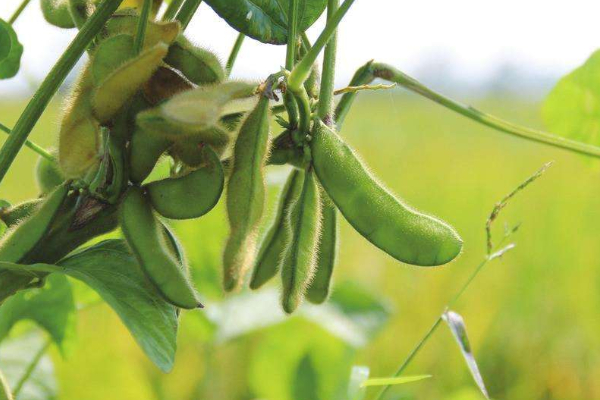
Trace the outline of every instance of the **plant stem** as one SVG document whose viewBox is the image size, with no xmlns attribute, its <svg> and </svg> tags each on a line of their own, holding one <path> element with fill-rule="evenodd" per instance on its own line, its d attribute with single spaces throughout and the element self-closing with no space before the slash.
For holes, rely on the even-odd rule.
<svg viewBox="0 0 600 400">
<path fill-rule="evenodd" d="M 134 42 L 134 50 L 137 55 L 142 51 L 144 43 L 148 21 L 150 15 L 152 0 L 144 0 L 143 5 L 141 10 Z"/>
<path fill-rule="evenodd" d="M 18 18 L 27 6 L 31 0 L 23 0 L 19 6 L 15 11 L 11 17 L 9 18 L 8 23 L 12 25 Z"/>
<path fill-rule="evenodd" d="M 173 19 L 177 13 L 180 8 L 182 3 L 183 3 L 183 0 L 172 0 L 165 11 L 165 12 L 162 17 L 163 22 L 164 21 L 168 21 L 173 20 Z"/>
<path fill-rule="evenodd" d="M 233 47 L 228 58 L 226 65 L 226 75 L 229 76 L 231 72 L 236 60 L 245 38 L 245 36 L 243 33 L 239 33 L 237 37 Z"/>
<path fill-rule="evenodd" d="M 181 23 L 182 29 L 182 33 L 186 29 L 188 25 L 198 8 L 202 2 L 202 0 L 185 0 L 175 19 Z"/>
<path fill-rule="evenodd" d="M 41 156 L 53 162 L 55 161 L 55 158 L 48 152 L 42 147 L 33 142 L 29 140 L 25 140 L 25 146 L 26 146 Z M 0 123 L 0 129 L 4 132 L 9 135 L 11 134 L 11 130 L 6 126 Z"/>
<path fill-rule="evenodd" d="M 13 395 L 16 400 L 25 383 L 28 381 L 32 374 L 51 344 L 51 339 L 47 339 L 45 344 L 40 348 L 31 361 L 24 373 L 19 380 L 15 386 L 13 390 Z"/>
<path fill-rule="evenodd" d="M 357 92 L 350 92 L 344 94 L 335 109 L 335 117 L 337 129 L 340 130 L 347 115 L 357 95 Z M 372 68 L 373 61 L 369 61 L 357 70 L 354 75 L 349 84 L 349 86 L 362 86 L 371 83 L 374 79 Z"/>
<path fill-rule="evenodd" d="M 372 65 L 374 76 L 396 83 L 441 105 L 464 116 L 487 126 L 503 132 L 518 136 L 525 139 L 549 145 L 592 157 L 600 158 L 600 147 L 595 146 L 561 137 L 554 134 L 517 125 L 483 112 L 471 106 L 462 104 L 430 89 L 413 78 L 391 66 L 377 63 Z"/>
<path fill-rule="evenodd" d="M 59 59 L 30 101 L 16 123 L 10 135 L 0 150 L 0 182 L 1 182 L 22 146 L 51 99 L 85 50 L 88 45 L 102 28 L 105 23 L 121 4 L 122 0 L 105 0 L 98 8 L 96 12 L 89 18 L 67 49 Z"/>
<path fill-rule="evenodd" d="M 311 69 L 318 56 L 328 42 L 335 33 L 340 22 L 354 2 L 356 0 L 345 0 L 343 4 L 337 10 L 328 21 L 325 28 L 311 48 L 307 53 L 293 69 L 288 79 L 288 86 L 293 92 L 298 90 L 306 80 L 310 74 Z"/>
<path fill-rule="evenodd" d="M 321 84 L 317 114 L 318 116 L 326 125 L 333 126 L 333 97 L 336 61 L 337 41 L 337 30 L 335 30 L 332 36 L 325 48 L 322 72 Z M 327 11 L 327 20 L 331 20 L 339 5 L 339 0 L 328 0 Z"/>
</svg>

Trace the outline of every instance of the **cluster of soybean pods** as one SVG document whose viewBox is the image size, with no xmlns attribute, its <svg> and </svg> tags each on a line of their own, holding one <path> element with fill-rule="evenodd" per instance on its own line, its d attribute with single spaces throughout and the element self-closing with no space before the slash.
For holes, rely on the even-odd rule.
<svg viewBox="0 0 600 400">
<path fill-rule="evenodd" d="M 90 57 L 66 103 L 60 129 L 56 163 L 42 157 L 37 170 L 43 197 L 17 205 L 0 207 L 0 217 L 10 229 L 0 241 L 0 261 L 17 264 L 54 263 L 90 239 L 120 227 L 142 270 L 165 300 L 182 309 L 202 307 L 197 292 L 190 282 L 182 247 L 163 219 L 197 219 L 212 210 L 225 192 L 230 233 L 223 252 L 223 285 L 226 292 L 239 289 L 248 274 L 251 288 L 255 290 L 279 274 L 282 288 L 282 308 L 291 314 L 304 299 L 317 304 L 324 302 L 330 293 L 338 243 L 338 212 L 367 240 L 401 262 L 423 266 L 441 265 L 452 260 L 461 252 L 462 240 L 448 224 L 411 208 L 379 183 L 337 132 L 353 93 L 344 94 L 335 113 L 332 104 L 333 91 L 331 75 L 321 86 L 315 59 L 335 30 L 328 25 L 313 47 L 298 40 L 288 45 L 287 67 L 258 83 L 229 80 L 227 70 L 213 53 L 197 46 L 184 37 L 179 21 L 140 21 L 140 13 L 134 9 L 121 9 L 109 19 L 89 50 Z M 293 166 L 279 198 L 276 215 L 265 237 L 258 237 L 265 222 L 266 168 L 272 164 Z M 0 302 L 17 291 L 44 283 L 44 275 L 21 274 L 16 269 L 0 270 Z M 81 25 L 88 16 L 85 9 L 56 14 L 47 13 L 56 25 Z M 169 163 L 170 176 L 155 180 L 151 174 L 158 163 Z M 368 64 L 355 75 L 354 83 L 363 81 Z M 279 133 L 272 133 L 274 116 L 281 128 Z M 140 40 L 140 25 L 146 30 Z"/>
</svg>

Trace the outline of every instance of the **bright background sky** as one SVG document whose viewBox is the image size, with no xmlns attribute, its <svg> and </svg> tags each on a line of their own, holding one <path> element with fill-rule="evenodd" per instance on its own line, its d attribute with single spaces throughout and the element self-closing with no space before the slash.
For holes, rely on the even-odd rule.
<svg viewBox="0 0 600 400">
<path fill-rule="evenodd" d="M 600 44 L 600 30 L 597 25 L 600 14 L 600 2 L 593 0 L 554 1 L 550 0 L 504 0 L 500 1 L 454 0 L 450 2 L 437 0 L 423 0 L 408 2 L 396 0 L 357 0 L 340 27 L 338 74 L 338 84 L 343 86 L 356 68 L 369 59 L 388 62 L 417 77 L 432 76 L 442 83 L 445 76 L 474 85 L 492 82 L 499 72 L 508 68 L 526 73 L 534 77 L 555 78 L 581 64 Z M 0 96 L 17 91 L 35 88 L 74 35 L 76 30 L 64 30 L 50 26 L 44 21 L 37 0 L 33 1 L 14 25 L 25 48 L 22 70 L 14 80 L 0 81 Z M 226 57 L 237 34 L 203 3 L 188 29 L 188 35 L 198 43 L 216 51 L 222 59 Z M 263 45 L 252 40 L 246 40 L 233 76 L 259 79 L 278 69 L 284 58 L 284 47 Z M 0 17 L 7 19 L 21 0 L 1 0 L 0 5 Z M 322 27 L 320 20 L 308 33 L 314 39 Z"/>
</svg>

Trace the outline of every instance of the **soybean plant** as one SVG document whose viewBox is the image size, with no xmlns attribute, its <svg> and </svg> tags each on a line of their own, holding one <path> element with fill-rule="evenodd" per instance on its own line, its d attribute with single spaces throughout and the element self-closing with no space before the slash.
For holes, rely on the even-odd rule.
<svg viewBox="0 0 600 400">
<path fill-rule="evenodd" d="M 202 295 L 193 287 L 183 250 L 165 220 L 195 219 L 209 213 L 225 194 L 230 232 L 222 253 L 223 289 L 230 291 L 242 288 L 248 279 L 250 288 L 257 289 L 279 274 L 282 309 L 291 314 L 306 300 L 321 305 L 331 293 L 339 243 L 339 214 L 368 241 L 401 263 L 430 267 L 447 264 L 461 254 L 462 238 L 449 224 L 410 205 L 383 185 L 341 135 L 343 122 L 358 91 L 377 88 L 369 84 L 377 78 L 400 84 L 472 118 L 475 112 L 425 88 L 393 67 L 371 61 L 359 69 L 347 89 L 334 91 L 337 28 L 355 0 L 305 0 L 265 1 L 258 5 L 236 0 L 205 0 L 239 34 L 225 68 L 216 55 L 190 41 L 183 33 L 201 1 L 195 0 L 173 1 L 161 15 L 161 0 L 139 0 L 134 8 L 118 8 L 122 0 L 41 0 L 43 14 L 48 22 L 63 29 L 80 29 L 73 42 L 50 73 L 12 130 L 1 128 L 10 134 L 0 152 L 0 183 L 24 143 L 41 155 L 37 170 L 40 198 L 13 206 L 0 206 L 0 218 L 8 228 L 0 243 L 0 304 L 19 291 L 43 285 L 49 273 L 66 273 L 74 251 L 79 263 L 93 263 L 97 247 L 81 248 L 85 243 L 121 227 L 127 245 L 104 244 L 113 254 L 127 248 L 151 289 L 149 297 L 173 310 L 201 308 Z M 87 51 L 89 57 L 68 97 L 57 134 L 58 150 L 56 156 L 26 139 L 49 101 L 82 54 Z M 280 71 L 269 71 L 259 83 L 229 79 L 245 36 L 266 44 L 288 46 Z M 277 213 L 264 238 L 259 233 L 267 221 L 265 176 L 270 165 L 289 165 L 291 172 L 279 197 Z M 600 155 L 599 149 L 526 130 L 477 113 L 476 119 L 490 126 L 531 139 L 594 156 Z M 22 49 L 9 23 L 0 25 L 11 47 L 0 59 L 0 78 L 16 74 Z M 313 44 L 304 32 L 327 10 L 327 25 Z M 169 164 L 170 174 L 157 179 L 151 172 L 161 163 Z M 324 51 L 322 68 L 315 62 Z M 336 94 L 343 94 L 339 102 L 334 104 Z"/>
</svg>

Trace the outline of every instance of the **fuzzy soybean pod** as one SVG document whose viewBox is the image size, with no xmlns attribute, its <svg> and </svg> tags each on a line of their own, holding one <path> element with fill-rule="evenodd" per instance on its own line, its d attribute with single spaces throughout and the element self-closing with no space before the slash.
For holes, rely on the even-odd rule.
<svg viewBox="0 0 600 400">
<path fill-rule="evenodd" d="M 17 223 L 33 214 L 40 206 L 44 199 L 37 198 L 35 199 L 29 200 L 16 205 L 5 208 L 0 209 L 0 218 L 9 228 Z"/>
<path fill-rule="evenodd" d="M 133 132 L 130 145 L 130 154 L 129 159 L 130 167 L 129 172 L 131 181 L 135 183 L 140 183 L 148 177 L 163 153 L 172 145 L 172 141 L 164 137 L 153 132 L 148 132 L 141 128 L 137 127 Z"/>
<path fill-rule="evenodd" d="M 260 248 L 256 262 L 254 266 L 250 284 L 250 288 L 254 290 L 258 289 L 276 275 L 279 269 L 281 258 L 284 251 L 289 240 L 287 236 L 288 231 L 285 228 L 285 218 L 289 207 L 292 201 L 298 198 L 303 186 L 304 174 L 302 170 L 294 169 L 290 174 L 287 180 L 280 196 L 277 212 L 271 227 L 264 239 Z"/>
<path fill-rule="evenodd" d="M 36 166 L 36 180 L 41 193 L 41 194 L 45 195 L 53 190 L 64 182 L 65 178 L 56 162 L 48 159 L 44 157 L 40 157 Z"/>
<path fill-rule="evenodd" d="M 331 289 L 334 268 L 336 263 L 337 253 L 337 240 L 338 234 L 337 211 L 336 207 L 323 190 L 320 191 L 321 199 L 322 213 L 321 234 L 317 254 L 316 271 L 307 291 L 306 296 L 307 300 L 315 304 L 321 304 L 326 301 L 329 296 Z"/>
<path fill-rule="evenodd" d="M 311 167 L 304 175 L 304 180 L 301 193 L 289 207 L 285 221 L 285 226 L 288 241 L 281 260 L 282 298 L 282 306 L 285 312 L 289 314 L 295 311 L 302 301 L 315 272 L 316 264 L 316 257 L 319 240 L 321 224 L 321 207 L 318 184 L 314 172 Z"/>
<path fill-rule="evenodd" d="M 58 161 L 63 174 L 68 178 L 80 178 L 99 161 L 100 133 L 100 126 L 93 116 L 91 102 L 94 86 L 90 65 L 87 65 L 82 72 L 71 95 L 67 98 L 64 114 L 60 126 L 58 153 Z"/>
<path fill-rule="evenodd" d="M 91 60 L 91 72 L 95 86 L 99 85 L 117 69 L 131 59 L 135 57 L 135 49 L 133 36 L 126 34 L 120 34 L 108 38 L 100 42 L 96 48 Z"/>
<path fill-rule="evenodd" d="M 268 157 L 270 118 L 269 99 L 262 93 L 259 102 L 243 123 L 234 146 L 233 159 L 233 164 L 227 187 L 227 210 L 230 228 L 230 235 L 226 244 L 223 258 L 224 278 L 224 287 L 226 291 L 232 291 L 241 285 L 246 271 L 250 268 L 254 261 L 256 247 L 257 233 L 263 214 L 265 202 L 265 165 Z"/>
<path fill-rule="evenodd" d="M 194 45 L 188 40 L 184 36 L 180 35 L 174 43 L 170 46 L 168 54 L 165 59 L 166 63 L 178 70 L 192 82 L 198 85 L 213 84 L 221 82 L 225 79 L 225 71 L 221 63 L 215 54 L 209 51 Z"/>
<path fill-rule="evenodd" d="M 46 21 L 51 24 L 58 27 L 67 29 L 76 27 L 69 9 L 69 0 L 41 0 L 41 7 L 42 13 Z"/>
<path fill-rule="evenodd" d="M 37 211 L 10 230 L 0 241 L 0 260 L 9 262 L 18 263 L 33 250 L 39 242 L 43 239 L 50 228 L 62 205 L 65 200 L 69 190 L 69 184 L 63 184 L 54 190 L 39 207 Z"/>
<path fill-rule="evenodd" d="M 117 113 L 136 93 L 152 76 L 161 64 L 164 57 L 167 53 L 169 47 L 164 43 L 160 43 L 144 51 L 137 57 L 130 60 L 118 68 L 104 80 L 95 90 L 92 100 L 93 111 L 96 118 L 103 124 L 108 123 Z"/>
<path fill-rule="evenodd" d="M 186 165 L 192 167 L 196 167 L 202 164 L 205 158 L 203 152 L 204 147 L 207 143 L 220 156 L 224 153 L 227 148 L 230 141 L 230 137 L 228 133 L 216 126 L 205 131 L 198 132 L 196 135 L 184 137 L 176 140 L 169 152 L 173 158 L 181 161 Z"/>
<path fill-rule="evenodd" d="M 317 122 L 314 126 L 310 143 L 315 171 L 324 189 L 346 219 L 357 231 L 373 244 L 401 262 L 422 266 L 432 266 L 441 265 L 449 262 L 459 255 L 462 247 L 462 240 L 456 231 L 443 221 L 415 210 L 407 205 L 379 183 L 368 171 L 354 152 L 336 133 L 321 122 Z"/>
<path fill-rule="evenodd" d="M 201 306 L 196 293 L 179 263 L 172 255 L 165 238 L 163 227 L 154 215 L 151 204 L 144 194 L 142 189 L 138 187 L 131 187 L 125 196 L 121 206 L 121 226 L 126 239 L 146 275 L 166 301 L 178 307 L 186 309 L 194 309 Z"/>
<path fill-rule="evenodd" d="M 180 23 L 176 21 L 162 22 L 148 21 L 143 48 L 146 49 L 154 46 L 160 42 L 170 44 L 174 42 L 180 33 L 181 27 Z M 120 34 L 126 34 L 134 37 L 137 33 L 139 19 L 139 15 L 133 10 L 120 10 L 109 19 L 104 30 L 100 36 L 104 38 Z"/>
<path fill-rule="evenodd" d="M 209 212 L 217 203 L 221 196 L 224 185 L 224 173 L 222 165 L 216 153 L 208 146 L 203 146 L 203 153 L 206 165 L 181 177 L 175 177 L 153 182 L 146 185 L 149 199 L 154 209 L 164 217 L 172 219 L 188 219 L 197 218 Z"/>
</svg>

